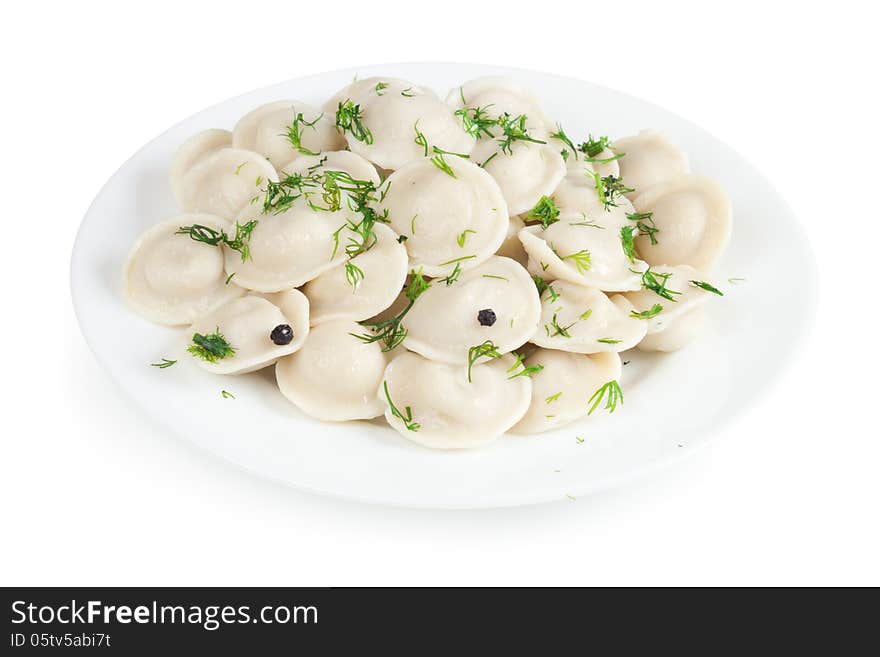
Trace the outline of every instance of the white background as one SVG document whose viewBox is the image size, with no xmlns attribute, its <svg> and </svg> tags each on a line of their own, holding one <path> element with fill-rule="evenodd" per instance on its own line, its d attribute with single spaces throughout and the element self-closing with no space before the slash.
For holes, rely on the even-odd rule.
<svg viewBox="0 0 880 657">
<path fill-rule="evenodd" d="M 2 414 L 0 585 L 682 584 L 880 584 L 878 381 L 878 184 L 877 19 L 865 3 L 618 3 L 497 3 L 331 2 L 178 2 L 141 3 L 16 3 L 4 8 L 0 28 L 3 212 L 0 269 L 5 284 L 0 323 Z M 68 260 L 79 221 L 103 182 L 144 142 L 195 111 L 253 88 L 323 70 L 383 62 L 444 59 L 512 65 L 579 77 L 651 100 L 696 122 L 744 154 L 775 183 L 799 216 L 813 244 L 820 273 L 818 318 L 797 362 L 755 408 L 719 430 L 716 442 L 671 469 L 602 495 L 530 508 L 467 512 L 386 509 L 314 497 L 255 479 L 165 434 L 115 390 L 89 353 L 76 324 L 69 295 Z"/>
</svg>

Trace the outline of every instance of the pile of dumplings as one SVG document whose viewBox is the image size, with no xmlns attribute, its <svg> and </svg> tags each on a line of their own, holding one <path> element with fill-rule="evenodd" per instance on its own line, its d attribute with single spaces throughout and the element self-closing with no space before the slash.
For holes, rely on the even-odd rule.
<svg viewBox="0 0 880 657">
<path fill-rule="evenodd" d="M 183 345 L 198 366 L 220 375 L 242 374 L 274 365 L 279 391 L 305 414 L 328 422 L 382 417 L 405 438 L 431 448 L 469 448 L 490 443 L 506 432 L 537 434 L 621 404 L 621 351 L 674 351 L 691 341 L 700 329 L 706 302 L 723 294 L 706 278 L 730 241 L 731 207 L 726 193 L 715 181 L 690 172 L 687 156 L 660 133 L 649 130 L 617 140 L 580 135 L 572 139 L 547 115 L 535 95 L 506 78 L 479 78 L 452 89 L 444 102 L 433 91 L 405 80 L 379 77 L 353 81 L 318 108 L 291 99 L 266 104 L 243 116 L 231 131 L 211 128 L 181 144 L 170 166 L 171 185 L 181 211 L 144 232 L 130 252 L 124 272 L 128 300 L 138 313 L 157 324 L 186 327 Z"/>
</svg>

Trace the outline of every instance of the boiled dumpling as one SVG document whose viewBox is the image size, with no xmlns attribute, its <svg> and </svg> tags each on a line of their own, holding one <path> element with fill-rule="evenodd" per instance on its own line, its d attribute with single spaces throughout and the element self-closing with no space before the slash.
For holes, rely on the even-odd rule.
<svg viewBox="0 0 880 657">
<path fill-rule="evenodd" d="M 442 279 L 433 282 L 430 288 L 419 297 L 406 317 L 404 323 L 409 333 L 403 345 L 407 348 L 433 360 L 455 364 L 468 363 L 469 349 L 490 341 L 500 354 L 507 353 L 525 343 L 536 331 L 541 310 L 539 297 L 533 281 L 526 270 L 516 262 L 508 258 L 493 256 L 480 265 L 461 274 L 459 278 L 448 286 Z"/>
<path fill-rule="evenodd" d="M 385 371 L 381 394 L 386 405 L 385 416 L 390 425 L 406 438 L 427 447 L 442 449 L 452 449 L 477 447 L 491 442 L 519 421 L 528 409 L 531 393 L 531 380 L 526 376 L 515 376 L 516 360 L 508 355 L 473 367 L 469 382 L 467 366 L 434 362 L 412 353 L 403 353 L 392 361 Z"/>
<path fill-rule="evenodd" d="M 509 152 L 505 152 L 502 143 L 495 139 L 480 139 L 471 153 L 471 160 L 485 169 L 497 182 L 507 203 L 508 209 L 511 215 L 521 214 L 533 208 L 542 196 L 551 195 L 567 172 L 565 162 L 556 146 L 546 143 L 536 143 L 519 140 L 510 145 Z"/>
<path fill-rule="evenodd" d="M 408 272 L 408 260 L 406 249 L 398 242 L 397 235 L 388 227 L 382 224 L 375 224 L 375 244 L 368 250 L 348 261 L 321 274 L 306 285 L 304 291 L 311 303 L 311 321 L 313 325 L 329 320 L 346 319 L 358 321 L 370 318 L 387 308 L 394 302 L 403 286 Z"/>
<path fill-rule="evenodd" d="M 177 150 L 172 160 L 170 168 L 170 179 L 172 190 L 179 205 L 183 205 L 183 177 L 199 160 L 223 148 L 232 147 L 232 134 L 229 130 L 215 129 L 209 129 L 198 133 L 185 141 Z"/>
<path fill-rule="evenodd" d="M 363 332 L 362 327 L 351 320 L 334 320 L 325 322 L 313 328 L 302 348 L 295 354 L 279 361 L 276 367 L 276 376 L 279 387 L 284 396 L 308 415 L 322 420 L 335 421 L 373 418 L 381 415 L 386 407 L 378 394 L 385 368 L 392 358 L 391 352 L 383 352 L 379 343 L 366 343 L 354 336 Z"/>
<path fill-rule="evenodd" d="M 611 218 L 605 226 L 585 217 L 568 215 L 544 229 L 540 226 L 529 226 L 520 231 L 519 236 L 527 253 L 532 261 L 539 264 L 545 278 L 560 279 L 606 291 L 638 290 L 640 286 L 641 273 L 648 265 L 634 256 L 632 262 L 624 250 L 619 224 Z"/>
<path fill-rule="evenodd" d="M 510 430 L 514 433 L 538 433 L 561 427 L 586 416 L 589 408 L 588 400 L 607 382 L 620 380 L 622 365 L 619 355 L 612 353 L 602 353 L 591 355 L 564 352 L 553 349 L 537 349 L 524 360 L 525 365 L 530 367 L 543 366 L 540 370 L 531 375 L 532 389 L 530 406 L 523 418 Z"/>
<path fill-rule="evenodd" d="M 344 209 L 330 212 L 316 210 L 304 203 L 294 203 L 278 214 L 259 214 L 247 207 L 240 221 L 255 219 L 258 223 L 251 233 L 249 241 L 250 258 L 243 262 L 238 253 L 226 250 L 226 270 L 238 284 L 249 289 L 265 292 L 274 292 L 300 286 L 342 263 L 345 258 L 345 234 L 349 223 L 355 224 L 360 220 L 354 212 Z"/>
<path fill-rule="evenodd" d="M 689 266 L 682 265 L 674 267 L 660 266 L 652 269 L 647 276 L 655 289 L 645 288 L 639 291 L 626 293 L 625 297 L 632 305 L 633 311 L 646 315 L 647 336 L 638 346 L 641 351 L 673 351 L 682 347 L 693 339 L 701 327 L 704 319 L 703 305 L 717 294 L 706 287 L 717 289 L 706 281 L 700 272 Z M 694 282 L 706 285 L 701 287 Z"/>
<path fill-rule="evenodd" d="M 662 134 L 654 130 L 642 130 L 638 135 L 622 138 L 614 142 L 613 149 L 616 154 L 624 154 L 618 161 L 621 176 L 628 187 L 634 188 L 634 192 L 629 193 L 630 197 L 643 191 L 651 186 L 674 178 L 689 171 L 688 159 L 685 153 L 673 144 Z"/>
<path fill-rule="evenodd" d="M 257 295 L 250 295 L 233 300 L 198 319 L 190 328 L 191 341 L 187 349 L 203 369 L 220 374 L 241 374 L 257 370 L 272 364 L 280 358 L 296 351 L 303 345 L 309 332 L 309 307 L 307 298 L 298 290 L 289 290 L 274 297 L 265 298 Z"/>
<path fill-rule="evenodd" d="M 405 81 L 389 79 L 380 90 L 374 85 L 368 88 L 357 82 L 350 87 L 348 97 L 342 102 L 349 113 L 344 116 L 337 113 L 337 125 L 343 128 L 350 149 L 382 168 L 396 170 L 410 162 L 424 157 L 426 149 L 430 155 L 435 147 L 447 152 L 468 155 L 473 148 L 474 138 L 465 132 L 450 108 L 430 92 Z M 416 142 L 420 134 L 422 143 Z"/>
<path fill-rule="evenodd" d="M 526 126 L 529 132 L 545 136 L 556 129 L 556 125 L 545 113 L 537 97 L 512 80 L 504 77 L 492 76 L 470 80 L 451 90 L 447 96 L 446 101 L 453 109 L 457 110 L 482 108 L 489 117 L 496 119 L 505 113 L 513 119 L 524 114 L 527 118 Z"/>
<path fill-rule="evenodd" d="M 730 200 L 723 188 L 713 180 L 704 176 L 684 175 L 655 185 L 638 194 L 632 201 L 638 213 L 651 213 L 651 220 L 658 231 L 653 240 L 647 234 L 636 237 L 636 246 L 641 257 L 652 265 L 673 265 L 686 264 L 703 271 L 709 271 L 726 248 L 731 235 L 732 213 Z"/>
<path fill-rule="evenodd" d="M 530 341 L 545 348 L 587 354 L 592 354 L 604 352 L 619 352 L 636 346 L 645 336 L 648 326 L 645 321 L 632 316 L 631 307 L 622 296 L 616 295 L 610 299 L 599 290 L 562 281 L 555 281 L 547 286 L 541 295 L 542 313 L 538 329 Z"/>
<path fill-rule="evenodd" d="M 224 258 L 221 248 L 191 239 L 189 235 L 177 233 L 185 226 L 202 225 L 215 231 L 228 233 L 231 227 L 219 217 L 201 214 L 181 214 L 173 217 L 151 228 L 140 237 L 131 250 L 125 266 L 126 293 L 131 305 L 141 314 L 152 321 L 168 325 L 190 324 L 198 317 L 213 310 L 227 301 L 244 294 L 244 290 L 234 283 L 228 281 L 224 268 Z"/>
<path fill-rule="evenodd" d="M 497 255 L 507 257 L 515 260 L 525 267 L 528 261 L 528 257 L 523 248 L 522 243 L 519 239 L 518 233 L 526 226 L 520 216 L 515 215 L 510 217 L 509 227 L 507 233 L 503 242 L 496 252 Z"/>
<path fill-rule="evenodd" d="M 315 155 L 323 151 L 333 151 L 344 147 L 344 140 L 335 128 L 334 118 L 300 101 L 294 100 L 272 102 L 261 106 L 240 118 L 233 131 L 233 144 L 235 148 L 250 150 L 265 156 L 279 171 L 298 158 Z"/>
<path fill-rule="evenodd" d="M 180 202 L 184 211 L 214 214 L 228 220 L 232 220 L 260 194 L 267 181 L 277 181 L 278 177 L 272 165 L 263 157 L 255 152 L 233 148 L 221 148 L 199 159 L 182 177 L 180 183 Z"/>
<path fill-rule="evenodd" d="M 422 268 L 426 276 L 448 275 L 458 265 L 461 270 L 466 270 L 478 265 L 494 253 L 504 241 L 509 225 L 507 205 L 496 182 L 481 168 L 464 159 L 451 156 L 446 161 L 453 176 L 449 175 L 427 159 L 417 160 L 398 170 L 385 181 L 377 208 L 379 212 L 387 212 L 391 227 L 406 239 L 404 243 L 414 269 Z"/>
</svg>

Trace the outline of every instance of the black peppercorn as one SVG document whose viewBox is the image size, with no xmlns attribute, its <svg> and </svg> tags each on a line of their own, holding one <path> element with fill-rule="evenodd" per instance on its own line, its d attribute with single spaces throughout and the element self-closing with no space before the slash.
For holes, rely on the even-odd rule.
<svg viewBox="0 0 880 657">
<path fill-rule="evenodd" d="M 491 326 L 495 323 L 497 318 L 495 312 L 491 309 L 483 309 L 478 312 L 477 318 L 481 326 Z"/>
<path fill-rule="evenodd" d="M 281 346 L 289 344 L 293 339 L 294 335 L 291 326 L 287 324 L 282 324 L 277 326 L 271 331 L 270 338 L 274 344 Z"/>
</svg>

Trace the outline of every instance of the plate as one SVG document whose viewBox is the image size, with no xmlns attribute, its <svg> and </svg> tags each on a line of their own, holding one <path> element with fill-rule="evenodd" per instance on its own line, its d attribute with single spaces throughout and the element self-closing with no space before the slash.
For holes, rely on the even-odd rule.
<svg viewBox="0 0 880 657">
<path fill-rule="evenodd" d="M 584 81 L 537 72 L 471 64 L 421 63 L 374 66 L 331 72 L 293 80 L 235 97 L 186 119 L 144 146 L 111 177 L 88 210 L 75 241 L 71 270 L 74 305 L 85 338 L 101 364 L 130 397 L 169 430 L 258 475 L 305 490 L 367 502 L 414 507 L 467 508 L 513 506 L 582 496 L 617 484 L 676 459 L 708 441 L 719 428 L 759 399 L 792 355 L 812 316 L 815 269 L 809 245 L 792 212 L 767 180 L 740 155 L 692 123 L 645 101 Z M 628 135 L 648 126 L 662 131 L 689 154 L 693 170 L 721 181 L 733 200 L 734 224 L 731 245 L 712 278 L 721 282 L 727 296 L 710 305 L 708 326 L 697 341 L 677 353 L 663 355 L 626 352 L 622 385 L 626 402 L 612 415 L 600 415 L 549 433 L 530 436 L 505 436 L 486 448 L 469 451 L 432 451 L 408 442 L 380 420 L 326 424 L 303 416 L 275 387 L 273 369 L 240 377 L 221 377 L 200 370 L 184 352 L 182 331 L 152 325 L 129 309 L 123 296 L 122 265 L 129 249 L 142 230 L 177 211 L 168 180 L 168 167 L 176 147 L 195 132 L 212 127 L 231 128 L 239 117 L 264 102 L 293 97 L 317 105 L 357 76 L 385 75 L 409 79 L 443 93 L 465 80 L 484 75 L 507 75 L 537 93 L 547 109 L 574 139 L 591 134 Z M 159 369 L 148 365 L 164 357 L 180 360 L 173 368 Z M 744 278 L 738 285 L 727 284 L 728 278 Z M 232 400 L 221 395 L 221 389 L 236 395 Z"/>
</svg>

